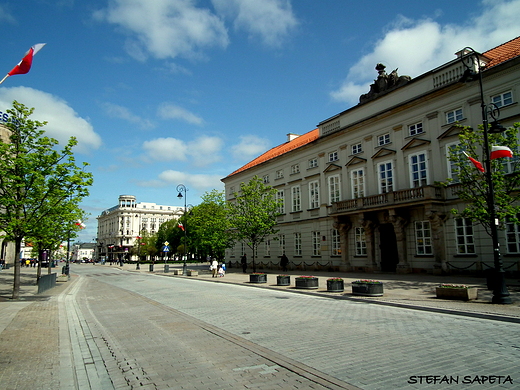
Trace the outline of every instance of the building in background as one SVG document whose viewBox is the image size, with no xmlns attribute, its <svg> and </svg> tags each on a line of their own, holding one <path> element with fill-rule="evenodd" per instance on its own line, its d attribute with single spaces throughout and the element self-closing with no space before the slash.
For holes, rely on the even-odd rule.
<svg viewBox="0 0 520 390">
<path fill-rule="evenodd" d="M 127 260 L 131 260 L 130 251 L 135 244 L 137 237 L 142 236 L 145 232 L 151 234 L 157 233 L 160 225 L 172 219 L 177 219 L 183 215 L 184 209 L 183 207 L 170 206 L 144 202 L 137 202 L 135 196 L 129 195 L 120 195 L 118 205 L 104 211 L 97 218 L 98 222 L 97 235 L 97 243 L 96 247 L 97 251 L 96 260 L 116 261 Z"/>
<path fill-rule="evenodd" d="M 81 243 L 73 245 L 72 249 L 71 257 L 71 261 L 76 262 L 94 262 L 95 258 L 96 243 Z"/>
<path fill-rule="evenodd" d="M 277 190 L 277 197 L 284 202 L 278 221 L 278 233 L 259 247 L 256 259 L 262 268 L 279 267 L 279 257 L 285 253 L 290 259 L 292 268 L 376 272 L 440 272 L 449 268 L 474 271 L 493 266 L 492 241 L 481 227 L 466 219 L 456 218 L 449 211 L 454 208 L 461 210 L 465 208 L 456 195 L 457 181 L 448 158 L 450 147 L 458 142 L 459 124 L 476 128 L 482 124 L 481 101 L 478 81 L 459 83 L 465 69 L 460 57 L 462 52 L 454 60 L 412 79 L 393 72 L 386 74 L 384 64 L 377 64 L 374 83 L 357 105 L 319 123 L 318 128 L 300 136 L 289 134 L 286 142 L 268 151 L 224 178 L 226 200 L 232 201 L 242 182 L 247 182 L 255 175 Z M 483 70 L 482 74 L 486 104 L 495 103 L 500 107 L 500 123 L 507 127 L 520 120 L 520 37 L 479 55 Z M 512 225 L 500 233 L 505 269 L 518 271 L 520 256 L 520 226 Z M 240 242 L 226 252 L 226 257 L 231 263 L 250 250 Z M 445 189 L 435 184 L 453 178 L 454 184 Z M 516 160 L 504 161 L 506 166 Z"/>
</svg>

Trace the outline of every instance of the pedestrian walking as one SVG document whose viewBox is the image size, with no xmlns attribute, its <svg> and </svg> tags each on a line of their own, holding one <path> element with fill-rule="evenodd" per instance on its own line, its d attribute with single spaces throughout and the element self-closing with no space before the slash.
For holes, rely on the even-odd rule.
<svg viewBox="0 0 520 390">
<path fill-rule="evenodd" d="M 283 272 L 286 272 L 289 261 L 285 253 L 281 256 L 280 265 L 281 267 Z"/>
<path fill-rule="evenodd" d="M 246 254 L 244 254 L 241 259 L 242 269 L 243 269 L 243 273 L 246 273 L 247 265 L 247 259 Z"/>
<path fill-rule="evenodd" d="M 212 277 L 217 277 L 218 267 L 218 263 L 216 259 L 214 257 L 213 259 L 210 268 L 212 272 Z"/>
<path fill-rule="evenodd" d="M 226 270 L 226 266 L 224 262 L 220 265 L 218 272 L 218 276 L 220 277 L 224 277 L 225 275 Z"/>
</svg>

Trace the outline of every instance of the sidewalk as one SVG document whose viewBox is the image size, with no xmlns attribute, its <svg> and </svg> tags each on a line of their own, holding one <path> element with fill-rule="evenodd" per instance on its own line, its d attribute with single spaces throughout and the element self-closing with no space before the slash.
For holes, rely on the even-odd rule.
<svg viewBox="0 0 520 390">
<path fill-rule="evenodd" d="M 291 276 L 291 286 L 276 286 L 276 276 L 283 273 L 272 270 L 256 270 L 267 273 L 267 284 L 255 284 L 249 283 L 249 273 L 245 274 L 237 268 L 228 269 L 225 278 L 212 278 L 207 263 L 202 264 L 188 264 L 188 269 L 198 270 L 199 275 L 185 277 L 218 283 L 230 283 L 260 288 L 276 289 L 299 293 L 312 294 L 336 298 L 370 302 L 408 308 L 472 316 L 482 318 L 498 319 L 520 323 L 520 281 L 513 279 L 506 280 L 512 303 L 508 305 L 491 304 L 492 291 L 487 290 L 486 282 L 484 278 L 469 276 L 439 276 L 424 274 L 382 274 L 294 271 L 282 272 Z M 469 302 L 437 299 L 435 295 L 435 287 L 442 283 L 463 284 L 478 288 L 478 299 Z M 350 286 L 351 282 L 360 279 L 376 279 L 384 282 L 384 297 L 361 297 L 352 295 Z M 315 290 L 301 290 L 294 287 L 294 278 L 301 275 L 312 275 L 319 278 L 319 288 Z M 329 277 L 340 277 L 344 279 L 345 289 L 344 293 L 337 293 L 327 292 L 326 282 Z M 156 262 L 153 274 L 169 277 L 184 277 L 180 275 L 174 275 L 174 270 L 182 270 L 182 264 L 169 264 L 169 272 L 164 274 L 164 264 Z M 132 272 L 150 273 L 148 264 L 141 265 L 140 270 L 136 270 L 135 264 L 125 264 L 121 269 Z"/>
</svg>

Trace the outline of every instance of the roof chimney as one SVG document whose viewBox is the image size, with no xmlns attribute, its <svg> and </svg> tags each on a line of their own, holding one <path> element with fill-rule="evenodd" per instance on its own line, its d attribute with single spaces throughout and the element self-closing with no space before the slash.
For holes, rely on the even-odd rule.
<svg viewBox="0 0 520 390">
<path fill-rule="evenodd" d="M 288 133 L 287 136 L 287 142 L 288 142 L 292 141 L 300 136 L 300 135 L 292 133 Z"/>
</svg>

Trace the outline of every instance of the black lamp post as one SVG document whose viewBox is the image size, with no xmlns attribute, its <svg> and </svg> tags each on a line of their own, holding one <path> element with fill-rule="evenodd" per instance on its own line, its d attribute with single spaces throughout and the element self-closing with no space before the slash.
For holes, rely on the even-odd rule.
<svg viewBox="0 0 520 390">
<path fill-rule="evenodd" d="M 184 216 L 186 216 L 187 210 L 187 195 L 186 193 L 188 189 L 187 189 L 185 185 L 181 184 L 180 183 L 177 187 L 178 195 L 176 196 L 180 199 L 184 198 Z M 187 276 L 187 266 L 186 262 L 187 256 L 187 226 L 183 226 L 184 236 L 184 255 L 183 272 L 183 276 Z M 184 222 L 186 223 L 186 217 Z M 184 192 L 184 197 L 183 195 Z"/>
<path fill-rule="evenodd" d="M 489 214 L 490 229 L 492 241 L 494 261 L 493 290 L 493 294 L 492 303 L 501 304 L 511 304 L 512 302 L 505 281 L 505 273 L 500 252 L 500 246 L 498 236 L 498 221 L 496 213 L 494 186 L 492 177 L 490 151 L 488 133 L 496 133 L 506 130 L 497 123 L 498 115 L 498 107 L 493 104 L 487 106 L 484 99 L 482 75 L 482 69 L 478 53 L 470 47 L 465 47 L 461 54 L 461 59 L 465 69 L 464 73 L 460 81 L 463 82 L 472 81 L 478 78 L 479 84 L 482 117 L 483 125 L 483 134 L 484 140 L 483 150 L 485 161 L 485 178 L 488 186 L 487 203 Z M 488 115 L 494 120 L 489 128 Z"/>
</svg>

